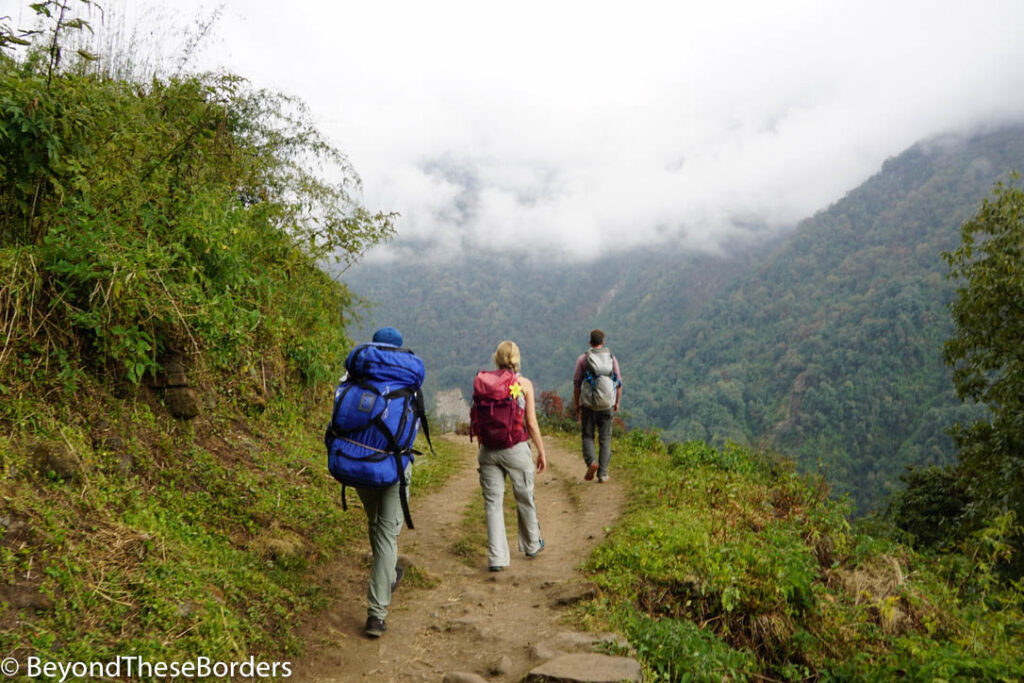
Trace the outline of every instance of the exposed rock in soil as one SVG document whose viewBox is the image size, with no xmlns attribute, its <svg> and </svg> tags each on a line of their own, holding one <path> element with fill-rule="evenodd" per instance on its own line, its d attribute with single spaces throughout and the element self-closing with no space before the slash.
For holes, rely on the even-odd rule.
<svg viewBox="0 0 1024 683">
<path fill-rule="evenodd" d="M 74 481 L 80 479 L 86 470 L 80 458 L 64 444 L 52 441 L 42 441 L 30 446 L 29 457 L 38 473 L 44 476 L 51 476 L 64 481 Z"/>
<path fill-rule="evenodd" d="M 185 420 L 190 420 L 196 417 L 200 414 L 200 402 L 197 392 L 193 389 L 189 387 L 171 387 L 166 390 L 164 401 L 169 411 L 175 418 Z"/>
<path fill-rule="evenodd" d="M 52 599 L 33 586 L 19 585 L 0 585 L 0 602 L 6 602 L 13 609 L 31 609 L 37 611 L 46 611 L 54 609 L 55 605 Z"/>
<path fill-rule="evenodd" d="M 591 600 L 597 597 L 598 592 L 598 588 L 596 584 L 592 582 L 584 583 L 572 583 L 556 587 L 551 593 L 550 604 L 556 607 L 569 606 L 587 600 Z"/>
</svg>

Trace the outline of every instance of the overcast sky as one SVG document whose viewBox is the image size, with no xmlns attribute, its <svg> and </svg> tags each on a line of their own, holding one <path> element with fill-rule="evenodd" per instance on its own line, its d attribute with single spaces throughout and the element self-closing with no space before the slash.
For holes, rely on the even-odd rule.
<svg viewBox="0 0 1024 683">
<path fill-rule="evenodd" d="M 367 207 L 401 212 L 399 242 L 430 239 L 447 248 L 469 245 L 591 255 L 613 246 L 669 241 L 706 249 L 744 230 L 786 227 L 835 201 L 879 169 L 882 162 L 922 138 L 942 132 L 1024 118 L 1024 4 L 1021 0 L 823 1 L 774 0 L 675 2 L 483 2 L 351 0 L 228 0 L 196 66 L 225 66 L 256 83 L 304 98 L 324 133 L 348 154 L 363 179 Z M 183 24 L 218 4 L 178 0 L 176 16 Z"/>
</svg>

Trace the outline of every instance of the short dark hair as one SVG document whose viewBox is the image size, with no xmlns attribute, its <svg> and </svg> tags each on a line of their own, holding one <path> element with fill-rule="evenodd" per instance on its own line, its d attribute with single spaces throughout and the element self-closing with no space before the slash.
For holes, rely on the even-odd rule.
<svg viewBox="0 0 1024 683">
<path fill-rule="evenodd" d="M 593 348 L 601 345 L 604 343 L 605 335 L 603 331 L 599 329 L 595 329 L 590 332 L 590 344 Z"/>
</svg>

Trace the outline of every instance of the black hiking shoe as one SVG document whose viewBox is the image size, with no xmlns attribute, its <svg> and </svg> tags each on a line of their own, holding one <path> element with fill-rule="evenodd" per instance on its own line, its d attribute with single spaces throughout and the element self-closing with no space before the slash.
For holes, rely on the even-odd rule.
<svg viewBox="0 0 1024 683">
<path fill-rule="evenodd" d="M 398 585 L 401 581 L 404 573 L 405 568 L 400 565 L 396 565 L 396 577 L 395 581 L 391 585 L 391 592 L 393 593 L 396 589 Z"/>
<path fill-rule="evenodd" d="M 492 572 L 499 572 L 504 571 L 505 567 L 503 566 L 496 565 L 492 565 L 490 566 L 489 567 L 489 571 Z"/>
<path fill-rule="evenodd" d="M 367 636 L 371 638 L 377 638 L 384 634 L 386 627 L 385 621 L 376 617 L 371 616 L 368 617 L 364 631 Z"/>
</svg>

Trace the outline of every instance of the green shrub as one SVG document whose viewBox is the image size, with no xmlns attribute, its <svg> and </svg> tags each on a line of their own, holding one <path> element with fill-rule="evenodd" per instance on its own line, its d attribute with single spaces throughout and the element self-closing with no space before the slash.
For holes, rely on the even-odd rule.
<svg viewBox="0 0 1024 683">
<path fill-rule="evenodd" d="M 938 546 L 955 542 L 962 532 L 961 518 L 969 501 L 965 486 L 953 468 L 933 466 L 909 470 L 901 479 L 905 485 L 905 489 L 895 495 L 886 512 L 897 528 L 908 534 L 910 542 L 919 547 Z"/>
<path fill-rule="evenodd" d="M 215 372 L 248 367 L 263 357 L 282 358 L 288 370 L 310 383 L 327 380 L 349 342 L 344 335 L 345 313 L 353 301 L 344 287 L 317 268 L 320 261 L 331 258 L 351 260 L 392 233 L 393 214 L 370 215 L 351 194 L 360 182 L 344 155 L 327 143 L 312 126 L 302 104 L 281 95 L 250 89 L 242 79 L 228 75 L 184 76 L 144 83 L 125 82 L 82 69 L 51 73 L 52 64 L 30 53 L 21 63 L 0 53 L 0 248 L 9 254 L 7 303 L 25 311 L 23 316 L 4 315 L 9 344 L 0 360 L 0 373 L 18 375 L 24 384 L 42 379 L 14 363 L 14 356 L 39 357 L 38 365 L 51 370 L 82 366 L 133 385 L 158 371 L 168 354 L 188 353 Z"/>
<path fill-rule="evenodd" d="M 716 682 L 726 680 L 739 681 L 750 680 L 750 673 L 757 671 L 757 662 L 752 653 L 733 649 L 709 632 L 688 621 L 673 619 L 656 620 L 642 614 L 631 614 L 624 619 L 624 629 L 631 643 L 655 680 Z"/>
</svg>

